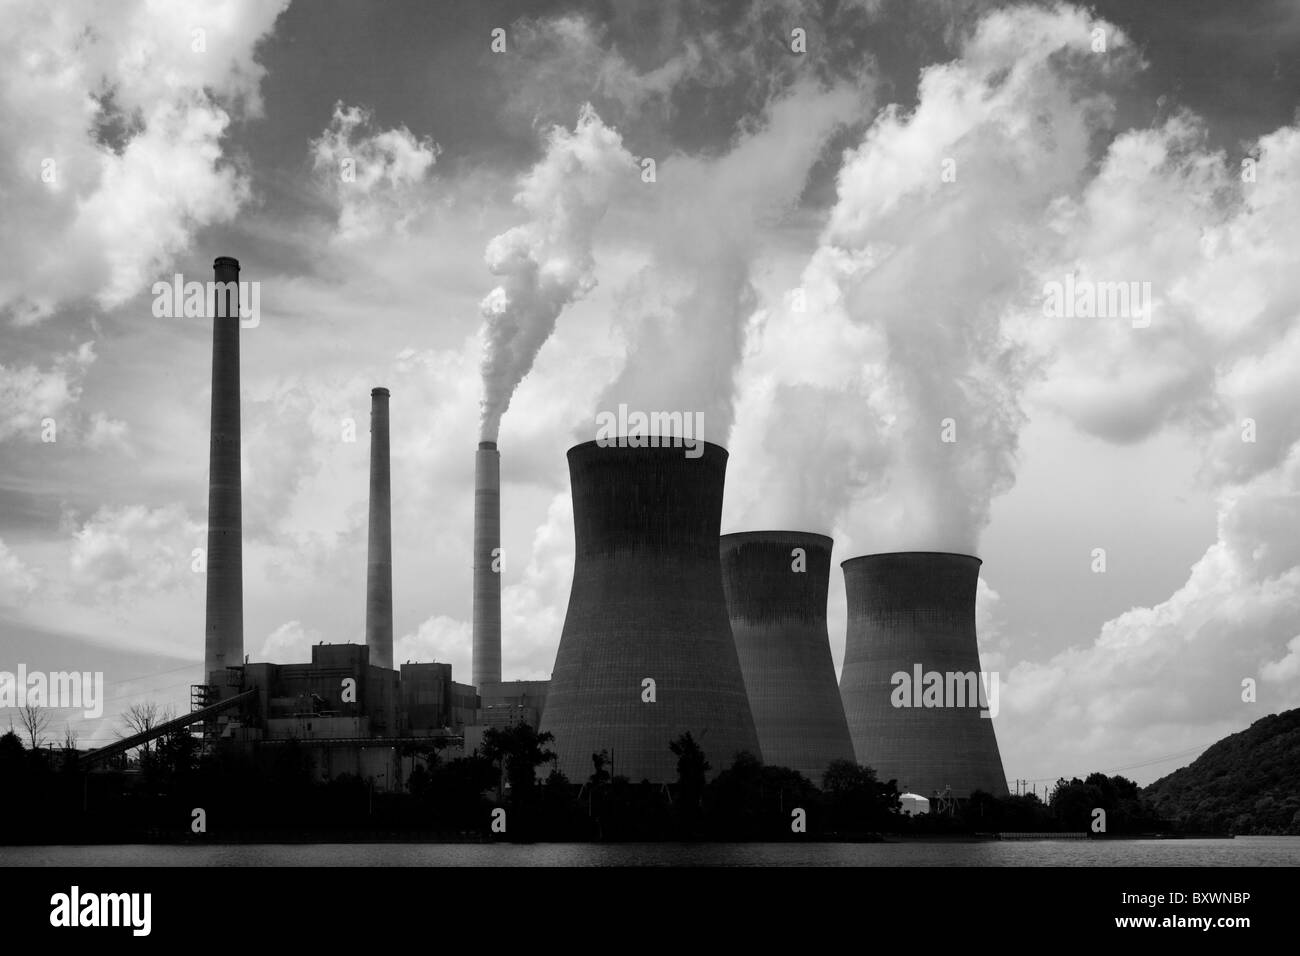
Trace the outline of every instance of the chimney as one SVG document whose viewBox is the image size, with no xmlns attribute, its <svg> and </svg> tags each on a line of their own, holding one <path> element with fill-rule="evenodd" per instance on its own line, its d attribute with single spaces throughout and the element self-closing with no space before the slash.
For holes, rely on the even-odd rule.
<svg viewBox="0 0 1300 956">
<path fill-rule="evenodd" d="M 874 767 L 880 780 L 896 779 L 900 789 L 928 797 L 951 786 L 954 797 L 966 797 L 977 788 L 1001 797 L 1009 794 L 991 717 L 982 717 L 980 699 L 971 700 L 970 673 L 975 675 L 975 692 L 979 695 L 981 670 L 975 623 L 975 599 L 981 560 L 970 555 L 930 552 L 904 552 L 862 556 L 843 562 L 848 613 L 845 656 L 840 685 L 844 708 L 859 763 Z M 932 674 L 943 682 L 936 689 Z"/>
<path fill-rule="evenodd" d="M 495 562 L 500 569 L 500 456 L 495 442 L 483 441 L 478 444 L 475 463 L 472 652 L 472 683 L 479 690 L 484 684 L 501 681 L 501 595 L 500 573 L 492 567 Z"/>
<path fill-rule="evenodd" d="M 836 760 L 854 760 L 854 750 L 842 706 L 827 630 L 827 602 L 833 541 L 825 535 L 795 531 L 755 531 L 725 535 L 719 541 L 723 584 L 740 664 L 765 763 L 795 769 L 819 786 L 829 764 Z"/>
<path fill-rule="evenodd" d="M 217 697 L 226 696 L 226 668 L 243 664 L 240 382 L 239 334 L 240 330 L 238 282 L 240 269 L 237 259 L 221 256 L 214 261 L 215 282 L 230 284 L 218 287 L 213 329 L 206 597 L 205 650 L 204 670 L 206 683 L 217 686 Z"/>
<path fill-rule="evenodd" d="M 369 509 L 369 527 L 366 605 L 366 639 L 371 664 L 388 669 L 393 668 L 393 632 L 390 463 L 389 436 L 389 391 L 386 387 L 372 388 Z"/>
<path fill-rule="evenodd" d="M 701 457 L 688 459 L 680 447 L 627 447 L 590 441 L 568 450 L 575 530 L 575 566 L 570 598 L 539 730 L 554 733 L 559 770 L 574 781 L 591 775 L 591 754 L 608 749 L 617 773 L 634 781 L 675 782 L 678 773 L 669 743 L 688 730 L 701 745 L 712 767 L 710 777 L 726 769 L 741 750 L 763 759 L 728 617 L 719 558 L 719 536 L 727 451 L 718 445 L 701 441 Z"/>
</svg>

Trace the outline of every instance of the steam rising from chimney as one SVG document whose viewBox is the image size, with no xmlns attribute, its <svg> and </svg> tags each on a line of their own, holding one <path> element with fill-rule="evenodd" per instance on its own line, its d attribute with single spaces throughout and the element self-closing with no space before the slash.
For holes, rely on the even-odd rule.
<svg viewBox="0 0 1300 956">
<path fill-rule="evenodd" d="M 482 300 L 484 354 L 481 367 L 483 383 L 481 441 L 496 442 L 502 417 L 518 385 L 531 368 L 541 347 L 553 332 L 560 311 L 585 295 L 596 285 L 592 252 L 593 232 L 604 215 L 613 187 L 621 180 L 632 184 L 635 164 L 616 131 L 606 127 L 589 104 L 582 108 L 574 132 L 556 126 L 550 133 L 546 154 L 523 178 L 515 201 L 528 215 L 529 221 L 491 239 L 484 254 L 489 270 L 503 281 Z"/>
</svg>

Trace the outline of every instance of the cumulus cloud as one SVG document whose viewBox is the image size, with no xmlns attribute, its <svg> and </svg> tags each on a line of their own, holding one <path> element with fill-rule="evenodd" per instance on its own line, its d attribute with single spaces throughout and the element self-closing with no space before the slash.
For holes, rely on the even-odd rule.
<svg viewBox="0 0 1300 956">
<path fill-rule="evenodd" d="M 282 664 L 303 663 L 311 660 L 311 647 L 322 639 L 317 631 L 304 628 L 300 621 L 293 620 L 283 624 L 270 633 L 262 644 L 258 661 Z"/>
<path fill-rule="evenodd" d="M 337 240 L 345 242 L 368 239 L 385 230 L 404 231 L 422 209 L 422 195 L 418 187 L 425 181 L 442 149 L 427 136 L 418 138 L 405 127 L 375 131 L 372 111 L 361 107 L 346 107 L 339 101 L 335 106 L 330 126 L 310 144 L 313 167 L 326 191 L 338 207 Z"/>
<path fill-rule="evenodd" d="M 528 216 L 527 222 L 491 239 L 484 256 L 489 270 L 503 280 L 483 300 L 480 309 L 484 319 L 482 375 L 484 392 L 481 437 L 493 442 L 515 389 L 527 374 L 565 307 L 595 287 L 594 235 L 616 187 L 631 188 L 636 168 L 617 131 L 606 126 L 590 106 L 583 106 L 573 132 L 557 125 L 549 134 L 545 156 L 522 178 L 515 202 Z"/>
<path fill-rule="evenodd" d="M 20 605 L 26 602 L 36 590 L 39 584 L 38 576 L 0 539 L 0 607 Z"/>
<path fill-rule="evenodd" d="M 16 438 L 36 442 L 42 441 L 43 422 L 47 417 L 54 420 L 56 429 L 54 438 L 58 441 L 58 426 L 69 423 L 72 409 L 80 399 L 85 374 L 95 359 L 93 344 L 87 341 L 73 351 L 56 355 L 50 368 L 44 370 L 34 365 L 9 368 L 0 363 L 0 442 Z"/>
<path fill-rule="evenodd" d="M 101 308 L 110 308 L 147 289 L 154 274 L 187 246 L 198 227 L 230 220 L 249 195 L 248 177 L 223 152 L 222 141 L 233 118 L 256 116 L 260 110 L 258 88 L 263 72 L 253 55 L 257 41 L 269 32 L 287 3 L 234 0 L 157 5 L 141 1 L 107 7 L 88 3 L 58 8 L 31 3 L 8 10 L 0 39 L 0 58 L 16 67 L 0 75 L 0 102 L 7 120 L 0 132 L 0 166 L 6 182 L 6 219 L 26 224 L 22 230 L 10 230 L 1 251 L 8 266 L 0 283 L 0 309 L 20 325 L 40 321 L 61 303 L 92 296 Z"/>
<path fill-rule="evenodd" d="M 203 525 L 193 522 L 180 504 L 156 508 L 134 505 L 101 508 L 75 532 L 69 557 L 71 582 L 85 598 L 110 599 L 123 596 L 138 597 L 185 586 L 201 577 L 193 571 L 195 548 L 204 547 Z"/>
<path fill-rule="evenodd" d="M 469 622 L 455 619 L 446 615 L 436 614 L 423 621 L 415 631 L 397 638 L 394 643 L 394 661 L 397 666 L 404 662 L 451 662 L 454 677 L 464 682 L 470 666 L 471 627 Z"/>
</svg>

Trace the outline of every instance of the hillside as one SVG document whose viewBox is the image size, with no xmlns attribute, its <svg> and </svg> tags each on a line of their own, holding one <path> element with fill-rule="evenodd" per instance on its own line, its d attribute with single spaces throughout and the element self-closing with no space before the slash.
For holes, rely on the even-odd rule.
<svg viewBox="0 0 1300 956">
<path fill-rule="evenodd" d="M 1227 737 L 1210 746 L 1195 762 L 1149 785 L 1142 793 L 1162 816 L 1177 823 L 1184 830 L 1246 834 L 1300 834 L 1300 708 L 1262 718 L 1245 730 Z"/>
</svg>

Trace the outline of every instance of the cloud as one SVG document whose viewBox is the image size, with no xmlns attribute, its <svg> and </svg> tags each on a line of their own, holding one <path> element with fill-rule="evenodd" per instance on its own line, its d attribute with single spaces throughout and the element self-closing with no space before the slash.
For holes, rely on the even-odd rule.
<svg viewBox="0 0 1300 956">
<path fill-rule="evenodd" d="M 388 230 L 403 233 L 424 207 L 421 189 L 442 150 L 430 137 L 417 138 L 405 126 L 373 132 L 373 112 L 361 107 L 345 107 L 341 101 L 335 104 L 330 126 L 310 144 L 312 163 L 322 188 L 338 208 L 337 241 L 345 242 L 363 241 Z"/>
<path fill-rule="evenodd" d="M 321 641 L 320 633 L 305 629 L 299 620 L 292 620 L 277 628 L 268 635 L 262 644 L 257 660 L 264 662 L 283 664 L 305 663 L 311 660 L 311 646 Z"/>
<path fill-rule="evenodd" d="M 47 418 L 54 419 L 56 429 L 53 437 L 58 441 L 58 427 L 70 423 L 71 410 L 80 399 L 85 376 L 95 357 L 93 343 L 85 342 L 74 351 L 56 355 L 50 369 L 43 370 L 33 365 L 10 368 L 0 364 L 0 442 L 15 439 L 40 442 L 44 428 L 42 422 Z"/>
<path fill-rule="evenodd" d="M 394 641 L 394 662 L 398 667 L 405 662 L 448 662 L 452 664 L 454 678 L 466 681 L 470 666 L 471 628 L 469 622 L 455 619 L 441 614 L 435 614 L 422 622 L 415 632 L 406 634 Z"/>
<path fill-rule="evenodd" d="M 142 1 L 105 7 L 84 4 L 62 9 L 30 4 L 9 10 L 0 40 L 0 57 L 15 67 L 0 75 L 0 100 L 7 120 L 0 135 L 0 168 L 6 181 L 6 221 L 25 223 L 23 230 L 10 230 L 0 249 L 8 266 L 0 283 L 0 309 L 21 326 L 39 321 L 63 303 L 91 296 L 105 310 L 145 291 L 158 270 L 186 248 L 197 228 L 230 220 L 249 196 L 248 178 L 223 152 L 222 143 L 233 117 L 255 117 L 260 111 L 258 88 L 264 70 L 253 57 L 257 41 L 269 31 L 287 3 L 232 0 L 222 3 L 177 3 L 160 6 Z"/>
<path fill-rule="evenodd" d="M 8 607 L 24 604 L 36 590 L 40 582 L 36 574 L 0 539 L 0 607 Z"/>
<path fill-rule="evenodd" d="M 136 601 L 145 595 L 188 586 L 202 577 L 193 570 L 193 549 L 204 547 L 203 526 L 192 521 L 181 504 L 173 504 L 157 508 L 135 505 L 101 508 L 74 533 L 69 557 L 71 581 L 83 599 L 110 601 L 128 597 Z"/>
</svg>

